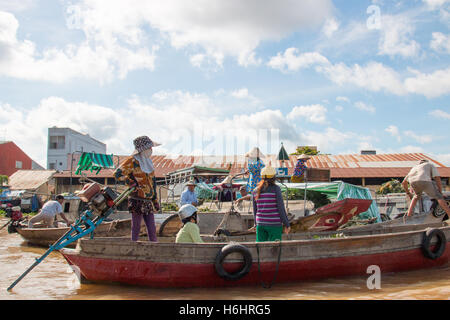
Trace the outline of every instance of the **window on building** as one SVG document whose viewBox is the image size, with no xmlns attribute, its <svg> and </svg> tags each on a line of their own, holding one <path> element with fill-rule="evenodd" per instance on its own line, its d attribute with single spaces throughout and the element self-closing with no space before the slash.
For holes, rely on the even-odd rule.
<svg viewBox="0 0 450 320">
<path fill-rule="evenodd" d="M 54 170 L 55 168 L 55 163 L 49 163 L 49 169 Z"/>
<path fill-rule="evenodd" d="M 65 149 L 65 136 L 50 136 L 49 147 L 49 149 Z"/>
<path fill-rule="evenodd" d="M 22 169 L 22 161 L 16 161 L 16 163 L 15 168 L 18 169 Z"/>
</svg>

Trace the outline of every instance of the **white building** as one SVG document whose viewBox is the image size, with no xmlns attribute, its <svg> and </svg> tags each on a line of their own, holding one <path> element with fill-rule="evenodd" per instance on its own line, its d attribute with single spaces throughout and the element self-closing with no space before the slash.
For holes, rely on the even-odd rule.
<svg viewBox="0 0 450 320">
<path fill-rule="evenodd" d="M 48 129 L 47 167 L 47 169 L 66 170 L 70 170 L 70 163 L 68 163 L 68 155 L 73 153 L 90 152 L 101 153 L 106 154 L 106 144 L 103 143 L 89 136 L 89 134 L 83 134 L 69 128 L 61 128 L 53 127 Z M 76 166 L 76 163 L 72 165 Z"/>
</svg>

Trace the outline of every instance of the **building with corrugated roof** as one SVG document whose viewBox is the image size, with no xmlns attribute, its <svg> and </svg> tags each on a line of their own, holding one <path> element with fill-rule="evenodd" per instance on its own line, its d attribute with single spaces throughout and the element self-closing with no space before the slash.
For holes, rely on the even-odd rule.
<svg viewBox="0 0 450 320">
<path fill-rule="evenodd" d="M 422 159 L 427 159 L 436 166 L 441 176 L 443 187 L 449 188 L 450 168 L 422 153 L 405 153 L 401 154 L 363 154 L 341 155 L 313 155 L 306 163 L 309 168 L 315 169 L 316 176 L 311 178 L 310 181 L 335 181 L 339 180 L 353 184 L 369 187 L 373 191 L 383 183 L 395 179 L 403 179 L 412 167 Z M 224 156 L 177 156 L 153 155 L 152 159 L 155 167 L 155 174 L 158 180 L 162 180 L 171 172 L 196 166 L 230 170 L 231 176 L 246 171 L 246 159 L 244 155 Z M 66 187 L 71 184 L 79 188 L 79 176 L 75 176 L 76 166 L 80 155 L 76 155 L 72 170 L 68 170 L 55 174 L 58 194 L 70 190 Z M 105 185 L 115 185 L 112 169 L 103 169 L 97 174 L 85 171 L 86 176 Z M 284 160 L 284 167 L 288 168 L 288 176 L 293 174 L 298 156 L 290 155 L 288 160 Z M 278 155 L 267 155 L 263 160 L 266 165 L 270 165 L 277 168 L 282 166 L 281 161 L 276 159 Z M 113 156 L 116 167 L 129 156 Z"/>
</svg>

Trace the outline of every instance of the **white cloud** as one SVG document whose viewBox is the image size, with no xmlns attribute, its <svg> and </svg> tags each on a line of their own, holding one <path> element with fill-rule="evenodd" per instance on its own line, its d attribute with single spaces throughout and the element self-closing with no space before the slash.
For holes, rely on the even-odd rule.
<svg viewBox="0 0 450 320">
<path fill-rule="evenodd" d="M 441 7 L 445 4 L 450 3 L 450 0 L 423 0 L 423 2 L 427 4 L 430 8 L 435 9 Z"/>
<path fill-rule="evenodd" d="M 316 67 L 316 70 L 328 77 L 331 81 L 340 85 L 350 84 L 359 87 L 375 92 L 384 91 L 397 95 L 416 94 L 424 95 L 429 98 L 433 98 L 449 94 L 450 92 L 450 78 L 448 75 L 450 72 L 450 68 L 435 71 L 429 74 L 425 74 L 411 69 L 410 70 L 414 75 L 403 79 L 397 71 L 378 62 L 370 62 L 365 66 L 360 66 L 358 63 L 350 67 L 343 63 L 324 65 Z"/>
<path fill-rule="evenodd" d="M 403 153 L 424 153 L 424 149 L 420 147 L 417 146 L 407 145 L 408 146 L 404 146 L 399 149 L 398 148 L 398 152 Z"/>
<path fill-rule="evenodd" d="M 443 119 L 450 119 L 450 113 L 439 109 L 437 109 L 429 112 L 429 114 L 439 119 L 445 118 Z"/>
<path fill-rule="evenodd" d="M 415 71 L 415 76 L 413 77 L 406 78 L 404 82 L 405 89 L 410 93 L 421 94 L 429 98 L 433 98 L 448 94 L 450 93 L 450 67 L 443 70 L 438 70 L 430 74 L 426 74 L 416 71 Z"/>
<path fill-rule="evenodd" d="M 280 140 L 293 147 L 299 143 L 300 136 L 281 111 L 268 109 L 256 112 L 237 115 L 229 112 L 228 103 L 204 94 L 176 91 L 162 91 L 153 95 L 150 101 L 143 101 L 138 97 L 134 96 L 129 99 L 127 104 L 119 109 L 82 102 L 71 102 L 59 97 L 51 97 L 44 99 L 36 106 L 28 110 L 22 110 L 7 104 L 0 104 L 0 127 L 37 162 L 45 165 L 48 127 L 70 127 L 82 133 L 88 133 L 93 137 L 107 144 L 107 153 L 128 154 L 132 151 L 132 140 L 137 136 L 145 134 L 164 145 L 154 149 L 155 153 L 174 153 L 187 154 L 200 149 L 208 153 L 219 155 L 224 154 L 244 153 L 257 144 L 269 148 L 271 152 L 277 152 L 280 144 Z"/>
<path fill-rule="evenodd" d="M 361 66 L 357 64 L 350 67 L 343 63 L 325 65 L 316 67 L 317 72 L 322 73 L 335 83 L 339 85 L 350 84 L 376 92 L 385 91 L 394 93 L 398 95 L 402 95 L 406 93 L 406 91 L 402 83 L 399 75 L 396 71 L 377 62 L 370 62 L 365 66 Z"/>
<path fill-rule="evenodd" d="M 336 101 L 338 101 L 350 103 L 350 99 L 348 97 L 342 96 L 338 96 L 337 98 L 336 96 Z"/>
<path fill-rule="evenodd" d="M 329 60 L 317 52 L 312 52 L 300 53 L 297 48 L 287 48 L 284 53 L 278 53 L 277 56 L 271 58 L 267 65 L 272 68 L 277 69 L 283 72 L 288 72 L 297 71 L 301 69 L 308 68 L 312 66 L 323 64 L 329 64 Z"/>
<path fill-rule="evenodd" d="M 325 23 L 322 29 L 322 31 L 326 36 L 327 38 L 331 38 L 335 32 L 339 29 L 339 23 L 334 17 L 329 19 L 328 19 Z"/>
<path fill-rule="evenodd" d="M 336 111 L 341 112 L 345 109 L 341 106 L 339 105 L 338 104 L 335 108 Z"/>
<path fill-rule="evenodd" d="M 317 52 L 300 53 L 297 48 L 287 48 L 283 54 L 279 53 L 275 56 L 271 58 L 267 65 L 282 72 L 294 72 L 306 68 L 314 67 L 317 72 L 323 74 L 333 82 L 341 86 L 349 84 L 375 92 L 385 91 L 397 95 L 416 94 L 420 94 L 432 99 L 450 93 L 450 77 L 447 76 L 450 72 L 450 68 L 435 71 L 429 74 L 425 74 L 410 68 L 408 71 L 414 75 L 407 77 L 403 77 L 395 70 L 379 62 L 370 61 L 364 66 L 357 64 L 350 66 L 342 62 L 333 64 L 324 56 Z M 345 97 L 338 97 L 345 102 Z"/>
<path fill-rule="evenodd" d="M 430 43 L 430 47 L 434 50 L 438 52 L 441 52 L 450 53 L 450 35 L 446 35 L 440 32 L 433 32 L 432 35 L 432 39 Z"/>
<path fill-rule="evenodd" d="M 405 15 L 397 15 L 393 16 L 387 15 L 383 15 L 381 25 L 381 35 L 379 43 L 379 54 L 392 56 L 399 55 L 405 57 L 413 57 L 418 55 L 420 48 L 419 43 L 414 40 L 410 39 L 414 34 L 414 25 Z"/>
<path fill-rule="evenodd" d="M 91 41 L 85 41 L 80 46 L 70 45 L 63 49 L 49 48 L 39 53 L 34 43 L 28 40 L 21 41 L 16 37 L 20 22 L 10 13 L 0 11 L 0 75 L 29 80 L 36 80 L 54 82 L 63 82 L 71 79 L 78 78 L 98 80 L 102 82 L 109 81 L 116 77 L 123 79 L 130 71 L 143 68 L 153 70 L 155 57 L 154 52 L 159 48 L 153 47 L 151 52 L 146 48 L 135 47 L 131 49 L 119 45 L 113 41 L 109 43 L 99 42 L 91 46 Z"/>
<path fill-rule="evenodd" d="M 247 98 L 249 97 L 249 93 L 247 88 L 242 88 L 237 90 L 236 90 L 232 92 L 231 93 L 232 96 L 236 98 L 241 99 Z"/>
<path fill-rule="evenodd" d="M 263 6 L 258 0 L 242 1 L 237 0 L 221 1 L 196 0 L 192 1 L 175 0 L 163 2 L 159 1 L 148 1 L 134 2 L 132 6 L 123 1 L 83 0 L 78 3 L 80 15 L 81 27 L 87 34 L 102 38 L 110 38 L 115 37 L 125 40 L 139 41 L 145 27 L 149 26 L 154 30 L 159 31 L 163 38 L 169 40 L 171 45 L 176 48 L 189 48 L 214 59 L 218 65 L 222 65 L 225 57 L 229 56 L 234 58 L 243 66 L 258 64 L 262 61 L 256 57 L 254 51 L 262 41 L 279 40 L 297 31 L 322 25 L 325 20 L 330 17 L 333 7 L 331 0 L 311 0 L 305 1 L 281 0 L 273 0 L 265 1 Z"/>
<path fill-rule="evenodd" d="M 4 0 L 0 0 L 0 11 L 17 12 L 23 11 L 33 7 L 36 3 L 36 0 L 24 0 L 18 1 Z"/>
<path fill-rule="evenodd" d="M 350 132 L 342 132 L 336 129 L 330 127 L 326 129 L 319 131 L 310 131 L 301 133 L 302 140 L 303 140 L 310 145 L 314 145 L 318 146 L 318 149 L 322 151 L 327 150 L 331 150 L 337 146 L 341 146 L 345 145 L 351 141 L 353 142 L 361 138 L 357 135 Z"/>
<path fill-rule="evenodd" d="M 394 137 L 400 142 L 401 140 L 400 132 L 397 126 L 393 125 L 390 125 L 389 127 L 384 130 L 389 133 Z"/>
<path fill-rule="evenodd" d="M 363 102 L 359 101 L 355 103 L 355 107 L 363 111 L 365 111 L 373 114 L 374 113 L 376 112 L 376 108 Z"/>
<path fill-rule="evenodd" d="M 413 132 L 413 131 L 406 131 L 405 130 L 404 135 L 413 139 L 417 142 L 421 144 L 429 143 L 433 141 L 433 137 L 430 135 L 418 135 Z"/>
<path fill-rule="evenodd" d="M 322 124 L 326 123 L 326 116 L 327 110 L 324 106 L 319 104 L 303 106 L 296 106 L 291 110 L 287 116 L 287 120 L 305 119 L 305 120 L 313 123 Z"/>
</svg>

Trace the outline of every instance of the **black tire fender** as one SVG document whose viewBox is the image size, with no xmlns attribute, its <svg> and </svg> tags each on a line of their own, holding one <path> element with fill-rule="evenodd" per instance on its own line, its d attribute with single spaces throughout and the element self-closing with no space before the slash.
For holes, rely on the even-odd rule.
<svg viewBox="0 0 450 320">
<path fill-rule="evenodd" d="M 214 234 L 215 235 L 219 236 L 220 235 L 222 234 L 226 236 L 231 236 L 231 232 L 226 229 L 217 229 Z"/>
<path fill-rule="evenodd" d="M 226 280 L 238 280 L 244 277 L 250 270 L 253 262 L 252 257 L 250 250 L 246 247 L 238 243 L 231 242 L 220 249 L 215 259 L 215 267 L 216 271 L 220 277 Z M 241 269 L 234 273 L 230 273 L 225 270 L 223 266 L 223 261 L 228 255 L 234 253 L 240 253 L 244 259 L 244 263 Z"/>
<path fill-rule="evenodd" d="M 444 253 L 446 246 L 446 242 L 447 242 L 445 234 L 439 229 L 435 229 L 429 228 L 431 229 L 427 229 L 424 233 L 422 244 L 422 251 L 425 257 L 434 260 L 438 258 Z M 434 236 L 436 236 L 438 240 L 436 244 L 436 248 L 433 252 L 430 247 L 431 245 L 431 241 Z"/>
<path fill-rule="evenodd" d="M 431 208 L 429 209 L 432 211 L 432 215 L 437 218 L 440 218 L 446 215 L 446 213 L 444 209 L 438 204 L 437 200 L 433 199 L 432 201 L 433 203 Z M 446 196 L 445 200 L 447 203 L 447 205 L 450 205 L 450 198 L 447 198 Z"/>
<path fill-rule="evenodd" d="M 179 221 L 180 225 L 180 230 L 182 226 L 181 220 L 176 212 L 168 217 L 161 223 L 158 234 L 159 237 L 167 236 L 171 236 L 165 234 L 164 230 L 167 224 L 175 220 L 175 221 Z"/>
</svg>

